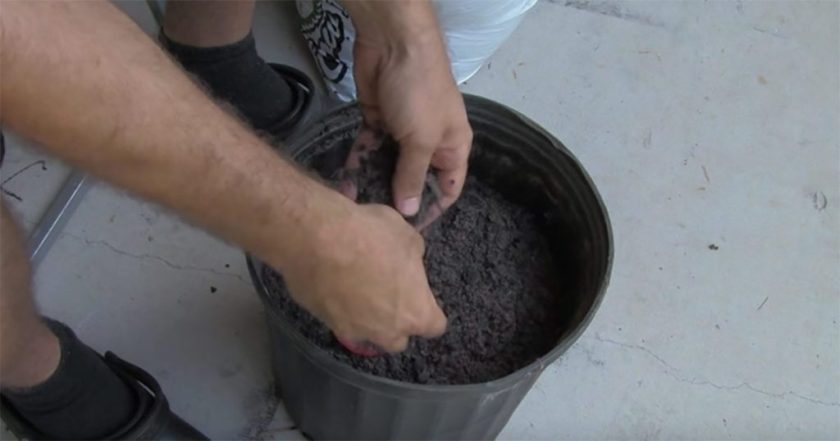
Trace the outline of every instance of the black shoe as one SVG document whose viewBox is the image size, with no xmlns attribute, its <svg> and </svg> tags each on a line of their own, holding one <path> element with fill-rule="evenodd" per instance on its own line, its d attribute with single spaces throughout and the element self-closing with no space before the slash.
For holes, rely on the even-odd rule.
<svg viewBox="0 0 840 441">
<path fill-rule="evenodd" d="M 206 436 L 169 410 L 168 402 L 156 380 L 144 370 L 121 359 L 111 352 L 106 352 L 104 359 L 105 363 L 128 384 L 132 386 L 141 400 L 141 404 L 133 418 L 124 427 L 103 439 L 114 440 L 209 440 Z M 21 440 L 45 440 L 49 439 L 19 415 L 5 398 L 0 394 L 0 415 L 10 431 Z"/>
<path fill-rule="evenodd" d="M 268 134 L 281 140 L 285 140 L 294 133 L 297 128 L 303 126 L 311 114 L 315 95 L 315 90 L 313 82 L 306 74 L 299 70 L 290 66 L 274 63 L 267 63 L 271 68 L 287 81 L 291 88 L 294 94 L 294 104 L 292 110 L 283 118 L 279 120 L 271 126 L 265 129 Z"/>
</svg>

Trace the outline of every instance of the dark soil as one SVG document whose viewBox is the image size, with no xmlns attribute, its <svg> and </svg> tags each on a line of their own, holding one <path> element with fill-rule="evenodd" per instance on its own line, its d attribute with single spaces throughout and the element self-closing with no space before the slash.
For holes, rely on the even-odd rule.
<svg viewBox="0 0 840 441">
<path fill-rule="evenodd" d="M 330 331 L 312 316 L 292 302 L 283 289 L 281 276 L 266 267 L 263 272 L 270 305 L 291 321 L 301 333 L 339 360 L 365 372 L 397 380 L 426 384 L 464 384 L 488 381 L 502 377 L 532 362 L 552 349 L 558 340 L 565 321 L 560 276 L 548 247 L 542 217 L 514 203 L 470 175 L 460 200 L 423 233 L 426 241 L 425 265 L 431 287 L 448 318 L 448 329 L 443 337 L 436 339 L 413 338 L 407 350 L 400 354 L 366 357 L 354 355 L 340 345 Z M 391 203 L 390 183 L 396 154 L 394 149 L 384 147 L 365 162 L 359 176 L 359 202 Z"/>
</svg>

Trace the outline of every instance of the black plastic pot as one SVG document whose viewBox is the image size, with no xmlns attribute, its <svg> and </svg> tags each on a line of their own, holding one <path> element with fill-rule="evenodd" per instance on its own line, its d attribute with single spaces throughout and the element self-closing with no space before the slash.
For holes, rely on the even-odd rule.
<svg viewBox="0 0 840 441">
<path fill-rule="evenodd" d="M 549 240 L 566 273 L 573 276 L 561 294 L 568 297 L 568 318 L 555 348 L 531 364 L 498 380 L 470 385 L 418 385 L 372 376 L 340 362 L 306 339 L 275 310 L 261 278 L 263 265 L 251 257 L 248 262 L 253 281 L 264 302 L 272 341 L 273 367 L 278 391 L 293 419 L 304 433 L 316 439 L 491 439 L 496 437 L 544 368 L 569 348 L 592 319 L 607 286 L 612 262 L 612 238 L 607 212 L 591 180 L 572 154 L 555 138 L 526 117 L 502 105 L 480 97 L 464 96 L 475 136 L 470 172 L 503 193 L 545 214 L 551 227 Z M 362 120 L 356 107 L 346 107 L 332 113 L 296 137 L 289 147 L 294 160 L 328 174 L 340 166 Z"/>
</svg>

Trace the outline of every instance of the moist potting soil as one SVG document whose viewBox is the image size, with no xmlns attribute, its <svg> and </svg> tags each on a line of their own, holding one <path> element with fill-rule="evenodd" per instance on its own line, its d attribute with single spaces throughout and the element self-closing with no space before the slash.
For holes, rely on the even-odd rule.
<svg viewBox="0 0 840 441">
<path fill-rule="evenodd" d="M 426 244 L 425 265 L 431 288 L 448 319 L 448 328 L 443 336 L 436 339 L 412 338 L 407 349 L 401 354 L 366 357 L 353 354 L 339 344 L 329 329 L 291 300 L 282 288 L 282 278 L 268 267 L 264 269 L 263 279 L 273 308 L 277 308 L 302 334 L 338 360 L 370 374 L 420 384 L 469 384 L 497 379 L 529 364 L 552 349 L 558 341 L 567 317 L 564 313 L 561 273 L 550 251 L 541 216 L 509 200 L 473 176 L 469 176 L 460 199 L 435 222 L 423 231 Z M 391 203 L 391 179 L 396 158 L 396 148 L 385 146 L 365 160 L 358 177 L 360 202 Z"/>
</svg>

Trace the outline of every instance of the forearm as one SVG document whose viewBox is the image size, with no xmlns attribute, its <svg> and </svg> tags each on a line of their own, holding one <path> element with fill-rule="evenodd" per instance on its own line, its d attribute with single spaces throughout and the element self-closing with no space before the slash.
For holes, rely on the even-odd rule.
<svg viewBox="0 0 840 441">
<path fill-rule="evenodd" d="M 402 49 L 407 43 L 416 43 L 418 38 L 435 38 L 440 39 L 440 32 L 434 8 L 429 0 L 407 0 L 391 1 L 369 0 L 346 0 L 341 2 L 350 15 L 359 37 L 379 45 L 390 46 L 394 49 Z"/>
<path fill-rule="evenodd" d="M 279 267 L 312 233 L 311 229 L 331 215 L 326 212 L 347 209 L 340 197 L 286 163 L 240 123 L 211 102 L 129 19 L 110 4 L 82 2 L 5 2 L 2 7 L 2 37 L 0 57 L 0 101 L 3 125 L 42 144 L 48 151 L 93 174 L 178 211 L 187 218 L 243 246 Z M 277 248 L 278 239 L 287 246 Z"/>
</svg>

